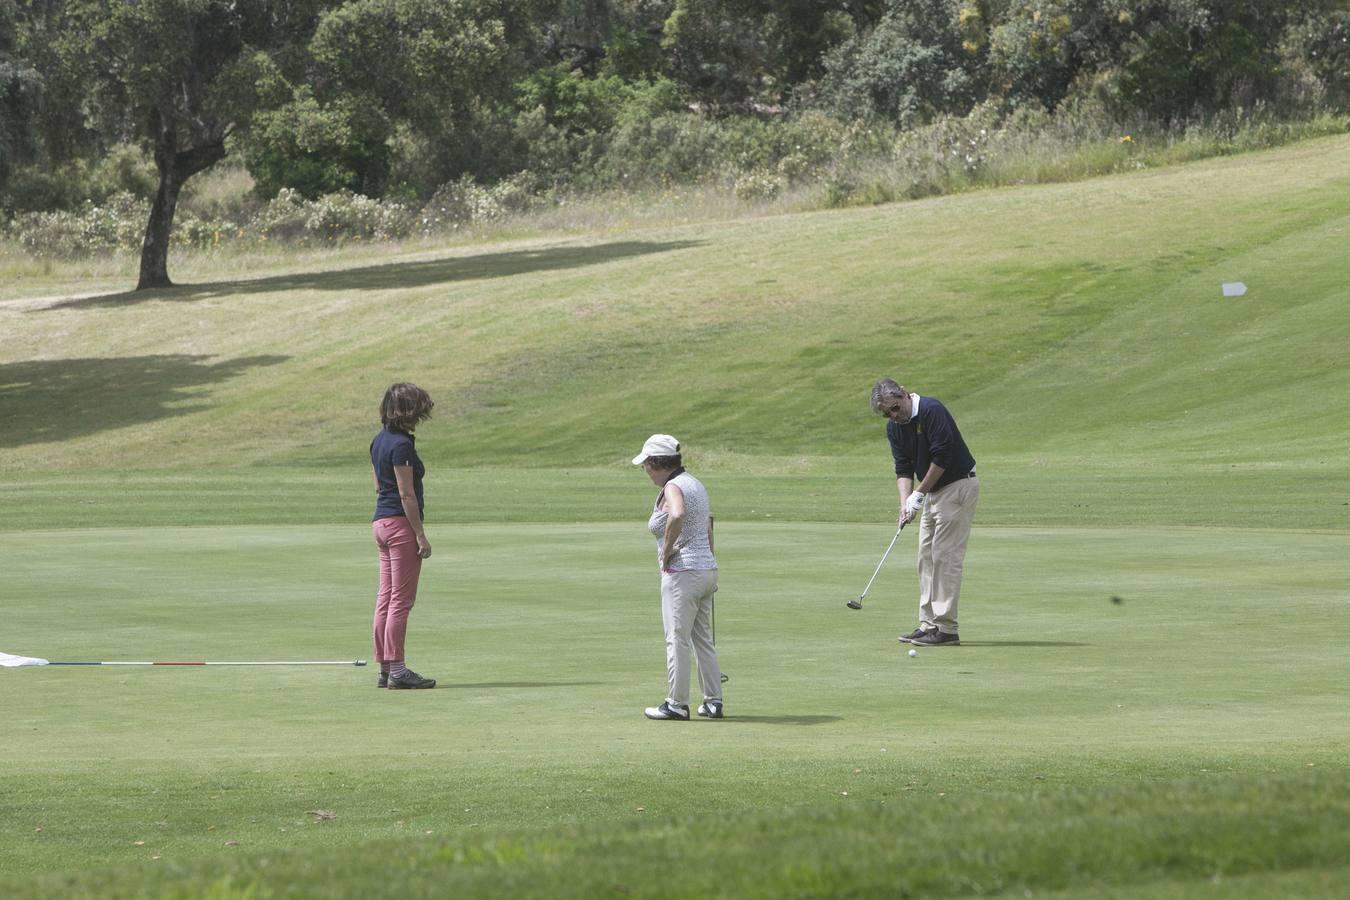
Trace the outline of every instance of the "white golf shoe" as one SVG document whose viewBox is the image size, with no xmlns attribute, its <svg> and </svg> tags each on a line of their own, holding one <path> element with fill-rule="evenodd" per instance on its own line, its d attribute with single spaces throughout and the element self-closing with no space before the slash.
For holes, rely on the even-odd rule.
<svg viewBox="0 0 1350 900">
<path fill-rule="evenodd" d="M 688 721 L 690 717 L 688 706 L 674 705 L 665 700 L 658 707 L 650 707 L 645 709 L 644 714 L 647 718 L 657 720 L 675 720 Z"/>
</svg>

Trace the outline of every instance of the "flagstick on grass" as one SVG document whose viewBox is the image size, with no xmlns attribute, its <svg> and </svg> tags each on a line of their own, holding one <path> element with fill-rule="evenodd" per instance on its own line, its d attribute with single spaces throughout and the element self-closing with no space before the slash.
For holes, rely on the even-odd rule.
<svg viewBox="0 0 1350 900">
<path fill-rule="evenodd" d="M 316 661 L 55 661 L 39 658 L 0 653 L 0 667 L 51 666 L 336 666 L 366 666 L 366 660 Z"/>
</svg>

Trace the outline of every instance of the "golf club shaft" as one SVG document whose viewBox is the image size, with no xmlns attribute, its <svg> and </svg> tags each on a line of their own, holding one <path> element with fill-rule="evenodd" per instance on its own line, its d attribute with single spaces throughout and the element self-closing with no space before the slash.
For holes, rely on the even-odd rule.
<svg viewBox="0 0 1350 900">
<path fill-rule="evenodd" d="M 876 578 L 904 528 L 903 523 L 897 530 L 895 535 L 886 550 L 859 598 L 859 603 L 863 600 L 867 594 Z"/>
</svg>

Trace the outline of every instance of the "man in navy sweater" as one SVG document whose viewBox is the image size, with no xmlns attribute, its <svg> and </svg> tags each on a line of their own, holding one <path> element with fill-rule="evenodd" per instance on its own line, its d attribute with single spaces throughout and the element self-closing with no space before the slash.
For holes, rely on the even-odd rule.
<svg viewBox="0 0 1350 900">
<path fill-rule="evenodd" d="M 960 645 L 957 612 L 965 553 L 980 490 L 974 460 L 951 414 L 939 400 L 910 393 L 890 378 L 876 382 L 870 399 L 873 410 L 888 419 L 886 431 L 894 461 L 900 507 L 898 523 L 900 527 L 919 515 L 918 567 L 920 594 L 918 629 L 898 639 L 916 645 L 935 646 Z"/>
</svg>

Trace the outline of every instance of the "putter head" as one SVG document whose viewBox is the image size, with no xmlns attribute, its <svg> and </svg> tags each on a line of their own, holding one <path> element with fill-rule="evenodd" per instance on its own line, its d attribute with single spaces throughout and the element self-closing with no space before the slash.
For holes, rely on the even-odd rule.
<svg viewBox="0 0 1350 900">
<path fill-rule="evenodd" d="M 856 610 L 860 610 L 862 607 L 862 603 L 861 598 L 857 600 L 851 600 L 846 603 L 846 607 Z"/>
</svg>

